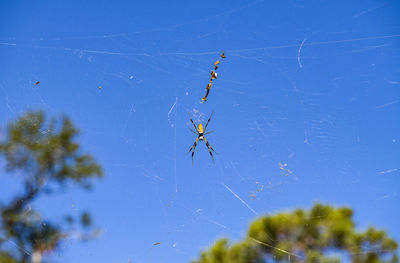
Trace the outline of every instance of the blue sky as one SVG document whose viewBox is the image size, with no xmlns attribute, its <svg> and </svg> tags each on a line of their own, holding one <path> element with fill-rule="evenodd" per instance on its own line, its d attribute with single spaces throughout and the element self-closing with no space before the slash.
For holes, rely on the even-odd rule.
<svg viewBox="0 0 400 263">
<path fill-rule="evenodd" d="M 0 123 L 2 127 L 28 109 L 45 109 L 52 117 L 67 113 L 81 130 L 79 141 L 103 165 L 106 177 L 95 184 L 94 191 L 73 190 L 49 199 L 41 198 L 35 205 L 48 217 L 59 220 L 63 214 L 89 210 L 103 233 L 97 240 L 83 244 L 75 241 L 65 242 L 60 251 L 49 256 L 59 262 L 188 262 L 219 237 L 242 238 L 250 222 L 258 216 L 299 207 L 308 208 L 316 202 L 350 206 L 356 210 L 355 218 L 360 230 L 372 224 L 388 232 L 400 242 L 399 180 L 400 172 L 400 26 L 398 1 L 368 1 L 168 1 L 1 1 L 0 7 Z M 206 137 L 218 153 L 214 165 L 203 142 L 197 146 L 193 165 L 187 152 L 196 137 L 189 130 L 189 114 L 197 122 L 205 122 L 213 110 L 214 115 L 208 129 L 216 131 Z M 221 63 L 207 103 L 201 103 L 213 64 L 223 50 L 227 56 Z M 0 200 L 5 200 L 19 189 L 4 173 L 0 178 L 1 185 Z M 280 168 L 280 164 L 292 172 L 288 175 Z"/>
</svg>

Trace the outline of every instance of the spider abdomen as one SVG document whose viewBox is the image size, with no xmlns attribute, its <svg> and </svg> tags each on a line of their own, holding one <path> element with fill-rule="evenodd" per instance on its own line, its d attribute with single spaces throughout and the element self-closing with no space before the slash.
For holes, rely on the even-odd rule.
<svg viewBox="0 0 400 263">
<path fill-rule="evenodd" d="M 199 124 L 198 127 L 198 133 L 202 135 L 203 133 L 203 128 L 202 124 Z"/>
</svg>

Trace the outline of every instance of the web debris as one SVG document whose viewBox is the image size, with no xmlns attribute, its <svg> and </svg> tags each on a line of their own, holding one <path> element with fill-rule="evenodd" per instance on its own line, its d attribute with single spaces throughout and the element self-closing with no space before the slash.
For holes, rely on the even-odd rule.
<svg viewBox="0 0 400 263">
<path fill-rule="evenodd" d="M 399 170 L 400 169 L 395 168 L 394 169 L 390 169 L 378 172 L 378 174 L 383 174 L 395 172 Z"/>
<path fill-rule="evenodd" d="M 280 170 L 281 170 L 285 172 L 285 176 L 294 175 L 294 173 L 286 167 L 289 165 L 286 163 L 283 164 L 279 162 Z"/>
<path fill-rule="evenodd" d="M 252 208 L 242 199 L 235 193 L 226 185 L 222 182 L 220 183 L 229 191 L 239 200 L 252 212 L 256 215 L 258 215 L 258 213 Z"/>
<path fill-rule="evenodd" d="M 305 41 L 306 41 L 306 38 L 304 38 L 298 50 L 298 58 L 297 56 L 299 67 L 302 68 L 302 64 L 300 59 L 301 51 Z"/>
<path fill-rule="evenodd" d="M 248 196 L 251 197 L 252 199 L 256 199 L 257 198 L 257 194 L 263 191 L 264 187 L 265 186 L 260 183 L 261 182 L 256 181 L 255 184 L 257 185 L 257 189 L 256 192 L 250 192 L 252 193 Z"/>
<path fill-rule="evenodd" d="M 380 109 L 391 105 L 395 104 L 399 102 L 399 100 L 395 100 L 395 101 L 390 102 L 382 105 L 376 106 L 376 109 Z"/>
<path fill-rule="evenodd" d="M 172 105 L 168 113 L 168 120 L 172 128 L 173 126 L 174 128 L 174 124 L 171 124 L 170 117 L 172 111 L 176 105 L 178 101 L 178 97 L 177 96 L 173 105 Z"/>
<path fill-rule="evenodd" d="M 177 179 L 177 156 L 176 158 L 177 153 L 177 149 L 176 130 L 177 126 L 176 128 L 178 109 L 178 104 L 177 106 L 178 101 L 178 97 L 177 96 L 174 103 L 171 107 L 168 113 L 168 121 L 170 124 L 171 128 L 174 128 L 174 174 L 175 190 L 176 194 L 178 192 Z M 174 124 L 171 123 L 170 116 L 174 108 L 175 108 L 175 119 Z"/>
</svg>

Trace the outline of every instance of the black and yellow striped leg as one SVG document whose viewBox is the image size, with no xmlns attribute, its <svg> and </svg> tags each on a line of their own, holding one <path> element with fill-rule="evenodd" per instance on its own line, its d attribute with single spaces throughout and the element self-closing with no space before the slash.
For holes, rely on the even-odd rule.
<svg viewBox="0 0 400 263">
<path fill-rule="evenodd" d="M 190 119 L 190 120 L 194 127 L 197 132 L 197 128 L 195 124 L 191 118 Z"/>
<path fill-rule="evenodd" d="M 205 138 L 204 136 L 204 140 L 211 156 L 214 164 L 215 162 L 213 156 L 212 151 L 215 152 L 214 150 Z"/>
<path fill-rule="evenodd" d="M 214 112 L 212 112 L 205 126 L 204 131 L 205 132 L 208 125 L 212 117 L 213 113 Z"/>
<path fill-rule="evenodd" d="M 193 158 L 196 146 L 197 146 L 198 139 L 197 137 L 193 145 L 189 150 L 188 153 L 192 151 L 192 165 L 193 163 Z"/>
</svg>

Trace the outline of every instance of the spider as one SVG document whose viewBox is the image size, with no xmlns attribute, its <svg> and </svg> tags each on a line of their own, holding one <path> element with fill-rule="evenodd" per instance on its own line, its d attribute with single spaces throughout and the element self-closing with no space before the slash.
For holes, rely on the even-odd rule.
<svg viewBox="0 0 400 263">
<path fill-rule="evenodd" d="M 193 158 L 195 149 L 197 145 L 198 140 L 202 141 L 203 140 L 205 141 L 206 145 L 214 163 L 214 160 L 212 152 L 216 153 L 209 143 L 208 142 L 205 137 L 205 135 L 212 133 L 214 131 L 206 132 L 205 132 L 208 125 L 210 121 L 213 114 L 213 112 L 212 112 L 204 128 L 203 130 L 203 127 L 201 123 L 200 123 L 197 128 L 193 120 L 190 117 L 190 120 L 193 125 L 195 129 L 195 131 L 191 129 L 190 130 L 198 136 L 195 141 L 193 145 L 189 150 L 188 153 L 192 152 L 192 165 L 193 163 Z"/>
</svg>

